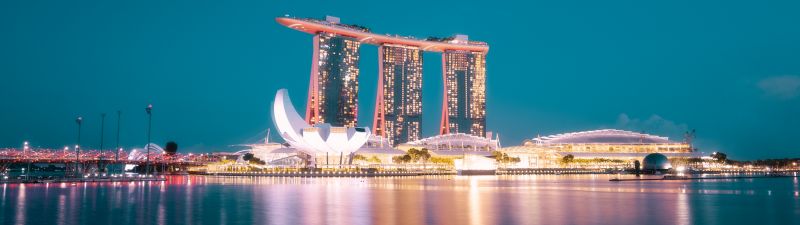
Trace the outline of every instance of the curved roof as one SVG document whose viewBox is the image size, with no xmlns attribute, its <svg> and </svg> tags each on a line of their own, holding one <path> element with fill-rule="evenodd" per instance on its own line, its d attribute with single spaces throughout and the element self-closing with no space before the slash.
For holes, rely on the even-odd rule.
<svg viewBox="0 0 800 225">
<path fill-rule="evenodd" d="M 279 17 L 275 20 L 280 24 L 302 32 L 313 34 L 320 32 L 332 33 L 344 36 L 352 37 L 357 39 L 361 42 L 375 45 L 390 44 L 395 44 L 409 46 L 415 46 L 425 51 L 442 52 L 446 50 L 464 50 L 482 52 L 488 52 L 489 48 L 487 43 L 470 41 L 465 43 L 458 43 L 455 41 L 430 41 L 398 36 L 383 35 L 371 33 L 363 29 L 336 24 L 320 20 L 283 17 Z"/>
<path fill-rule="evenodd" d="M 406 145 L 439 145 L 443 144 L 452 145 L 462 145 L 481 146 L 485 146 L 487 145 L 496 147 L 498 144 L 497 140 L 493 140 L 488 138 L 462 133 L 449 133 L 451 134 L 446 134 L 429 137 L 406 143 Z"/>
<path fill-rule="evenodd" d="M 389 144 L 387 140 L 380 136 L 376 135 L 371 135 L 368 139 L 367 143 L 360 148 L 354 153 L 359 154 L 380 154 L 401 155 L 406 153 L 404 151 L 393 148 L 391 144 Z"/>
<path fill-rule="evenodd" d="M 666 137 L 628 131 L 612 129 L 603 129 L 601 130 L 597 130 L 577 132 L 558 134 L 534 138 L 533 141 L 538 144 L 586 144 L 590 143 L 595 144 L 649 144 L 672 143 L 676 143 L 671 141 Z"/>
</svg>

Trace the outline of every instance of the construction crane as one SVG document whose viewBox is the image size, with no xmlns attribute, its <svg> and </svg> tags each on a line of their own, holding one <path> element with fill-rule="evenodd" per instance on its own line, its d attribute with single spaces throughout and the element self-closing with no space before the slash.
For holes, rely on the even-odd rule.
<svg viewBox="0 0 800 225">
<path fill-rule="evenodd" d="M 688 144 L 691 151 L 696 151 L 693 146 L 693 141 L 695 138 L 696 129 L 692 129 L 691 131 L 686 131 L 684 135 L 684 139 L 687 144 Z"/>
</svg>

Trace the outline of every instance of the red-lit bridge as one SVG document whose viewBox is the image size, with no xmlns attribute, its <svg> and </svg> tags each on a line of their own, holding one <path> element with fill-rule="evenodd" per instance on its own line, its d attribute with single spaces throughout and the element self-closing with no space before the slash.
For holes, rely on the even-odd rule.
<svg viewBox="0 0 800 225">
<path fill-rule="evenodd" d="M 144 165 L 167 167 L 178 167 L 183 168 L 191 166 L 201 166 L 212 160 L 207 154 L 166 154 L 162 152 L 149 153 L 149 161 L 146 153 L 137 153 L 136 157 L 130 158 L 128 152 L 122 151 L 104 151 L 92 150 L 80 151 L 80 155 L 76 155 L 76 151 L 48 149 L 33 149 L 23 150 L 10 148 L 0 149 L 0 172 L 5 172 L 12 164 L 62 164 L 68 167 L 75 165 L 81 165 L 86 170 L 93 166 L 99 166 L 116 164 Z"/>
</svg>

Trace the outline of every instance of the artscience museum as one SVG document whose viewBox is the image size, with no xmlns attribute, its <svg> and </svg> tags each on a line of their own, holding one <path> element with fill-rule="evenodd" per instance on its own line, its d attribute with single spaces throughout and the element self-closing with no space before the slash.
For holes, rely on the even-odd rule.
<svg viewBox="0 0 800 225">
<path fill-rule="evenodd" d="M 335 127 L 325 123 L 321 123 L 310 125 L 303 119 L 292 104 L 287 89 L 281 89 L 277 91 L 272 108 L 272 119 L 280 135 L 286 142 L 291 147 L 295 149 L 304 155 L 309 164 L 313 165 L 321 163 L 328 164 L 330 157 L 338 157 L 339 164 L 342 164 L 343 158 L 348 157 L 364 145 L 368 140 L 371 134 L 369 128 L 363 127 Z M 316 162 L 324 159 L 327 162 Z"/>
</svg>

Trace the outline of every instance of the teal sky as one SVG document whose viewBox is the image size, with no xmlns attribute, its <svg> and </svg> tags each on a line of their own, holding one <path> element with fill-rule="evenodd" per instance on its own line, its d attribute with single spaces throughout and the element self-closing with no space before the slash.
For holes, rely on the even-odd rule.
<svg viewBox="0 0 800 225">
<path fill-rule="evenodd" d="M 616 128 L 646 132 L 681 140 L 684 130 L 697 129 L 697 144 L 703 152 L 724 151 L 734 158 L 800 157 L 800 25 L 800 1 L 556 1 L 552 3 L 537 1 L 234 1 L 19 1 L 0 1 L 0 126 L 0 147 L 18 147 L 26 139 L 36 146 L 57 147 L 75 144 L 75 116 L 84 116 L 83 145 L 99 147 L 100 113 L 107 112 L 106 146 L 114 146 L 116 110 L 123 110 L 121 143 L 125 148 L 146 144 L 145 105 L 154 104 L 153 141 L 160 144 L 173 139 L 181 145 L 181 151 L 205 151 L 227 149 L 229 145 L 256 141 L 272 126 L 268 112 L 277 88 L 288 88 L 298 109 L 305 104 L 311 56 L 311 36 L 278 25 L 273 18 L 287 14 L 300 17 L 339 16 L 343 22 L 367 26 L 377 33 L 391 33 L 421 37 L 466 34 L 491 45 L 487 61 L 488 87 L 488 129 L 499 133 L 504 146 L 517 145 L 524 139 L 542 135 L 601 128 Z M 434 135 L 440 118 L 441 62 L 439 53 L 425 53 L 423 124 L 425 136 Z M 377 79 L 377 47 L 364 45 L 361 52 L 360 126 L 371 126 Z"/>
</svg>

